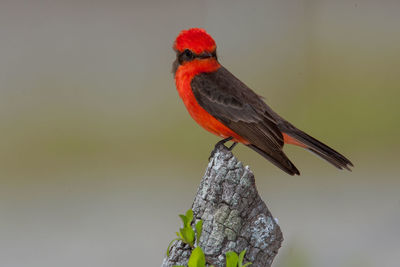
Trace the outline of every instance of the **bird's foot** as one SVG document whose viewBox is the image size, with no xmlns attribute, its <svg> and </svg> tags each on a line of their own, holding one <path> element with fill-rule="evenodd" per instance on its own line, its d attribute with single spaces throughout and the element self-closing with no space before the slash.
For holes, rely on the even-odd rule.
<svg viewBox="0 0 400 267">
<path fill-rule="evenodd" d="M 233 144 L 227 149 L 230 151 L 232 151 L 234 147 L 238 144 L 237 142 L 233 142 Z"/>
<path fill-rule="evenodd" d="M 218 149 L 219 146 L 225 146 L 224 144 L 229 141 L 233 139 L 233 137 L 229 137 L 224 139 L 216 143 L 214 148 L 211 153 L 208 159 L 210 161 L 211 158 L 215 156 L 214 155 Z M 237 143 L 235 142 L 227 149 L 231 151 L 236 145 Z"/>
</svg>

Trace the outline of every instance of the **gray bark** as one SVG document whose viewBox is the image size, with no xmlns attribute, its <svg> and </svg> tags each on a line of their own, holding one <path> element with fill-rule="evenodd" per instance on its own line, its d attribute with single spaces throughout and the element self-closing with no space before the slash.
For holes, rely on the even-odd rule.
<svg viewBox="0 0 400 267">
<path fill-rule="evenodd" d="M 280 228 L 257 192 L 253 173 L 249 170 L 248 166 L 244 167 L 224 145 L 217 147 L 208 165 L 207 169 L 199 187 L 192 206 L 195 220 L 203 220 L 203 230 L 199 244 L 206 256 L 207 263 L 219 267 L 225 266 L 225 253 L 232 250 L 239 253 L 246 248 L 245 262 L 252 262 L 254 266 L 270 266 L 280 247 L 283 237 Z M 170 250 L 170 255 L 163 260 L 162 267 L 169 267 L 175 265 L 187 265 L 191 250 L 189 246 L 180 241 L 175 241 Z"/>
</svg>

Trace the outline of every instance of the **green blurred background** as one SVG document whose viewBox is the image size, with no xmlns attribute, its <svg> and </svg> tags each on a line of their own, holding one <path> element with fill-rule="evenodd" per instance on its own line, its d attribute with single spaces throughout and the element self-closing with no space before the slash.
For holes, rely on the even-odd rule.
<svg viewBox="0 0 400 267">
<path fill-rule="evenodd" d="M 297 126 L 348 156 L 355 165 L 353 172 L 339 171 L 313 155 L 293 146 L 284 149 L 303 174 L 299 177 L 290 177 L 255 153 L 242 146 L 235 148 L 235 155 L 254 171 L 259 192 L 280 224 L 285 240 L 274 265 L 279 267 L 326 266 L 397 266 L 400 249 L 400 180 L 398 176 L 400 71 L 400 1 L 311 1 L 59 1 L 21 1 L 1 0 L 0 8 L 0 266 L 159 266 L 169 243 L 180 223 L 177 215 L 189 208 L 206 166 L 209 154 L 218 138 L 204 131 L 191 120 L 175 89 L 171 68 L 175 55 L 171 48 L 178 31 L 191 27 L 203 27 L 216 39 L 220 61 L 245 83 L 262 95 L 275 110 Z"/>
</svg>

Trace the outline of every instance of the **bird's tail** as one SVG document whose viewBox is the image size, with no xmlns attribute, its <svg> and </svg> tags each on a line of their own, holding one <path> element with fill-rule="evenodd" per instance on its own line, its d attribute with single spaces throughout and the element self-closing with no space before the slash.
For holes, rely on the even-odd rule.
<svg viewBox="0 0 400 267">
<path fill-rule="evenodd" d="M 340 169 L 346 169 L 350 171 L 352 170 L 348 166 L 354 167 L 351 161 L 333 149 L 314 138 L 302 131 L 298 129 L 292 125 L 281 125 L 280 129 L 283 133 L 285 140 L 290 140 L 288 143 L 294 144 L 305 148 L 319 156 L 336 167 Z"/>
</svg>

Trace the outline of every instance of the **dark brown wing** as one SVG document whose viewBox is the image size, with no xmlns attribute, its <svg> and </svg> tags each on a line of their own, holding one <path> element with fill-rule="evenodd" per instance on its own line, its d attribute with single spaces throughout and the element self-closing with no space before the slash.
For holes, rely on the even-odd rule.
<svg viewBox="0 0 400 267">
<path fill-rule="evenodd" d="M 277 123 L 272 114 L 271 110 L 259 96 L 227 70 L 221 66 L 217 71 L 209 73 L 203 73 L 194 77 L 191 83 L 193 94 L 201 107 L 226 126 L 250 142 L 248 146 L 291 175 L 295 174 L 299 174 L 299 172 L 282 151 L 283 143 L 283 137 L 281 131 L 277 128 Z"/>
</svg>

